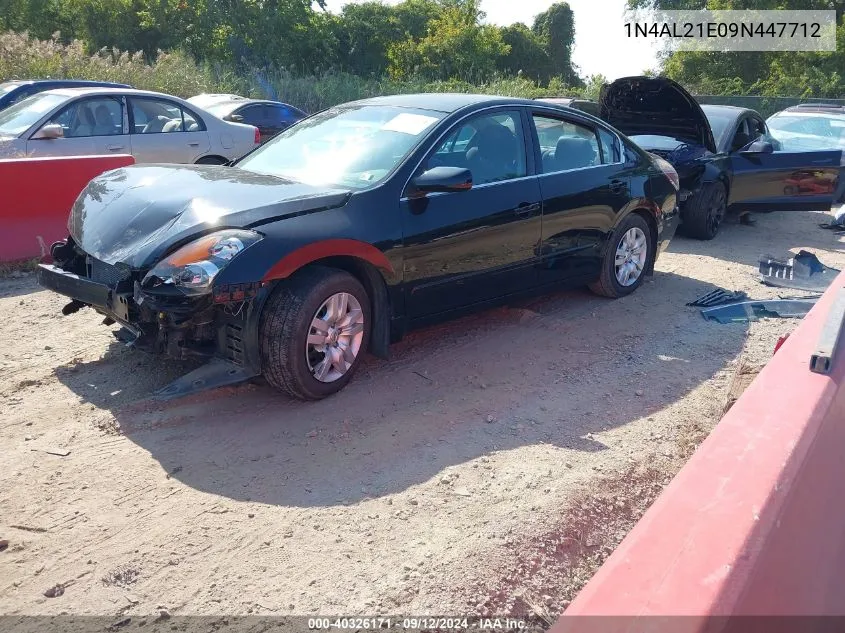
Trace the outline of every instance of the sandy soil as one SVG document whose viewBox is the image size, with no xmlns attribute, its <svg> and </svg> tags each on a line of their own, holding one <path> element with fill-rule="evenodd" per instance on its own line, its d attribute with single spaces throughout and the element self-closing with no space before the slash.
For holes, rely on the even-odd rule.
<svg viewBox="0 0 845 633">
<path fill-rule="evenodd" d="M 0 555 L 0 612 L 7 614 L 95 614 L 128 617 L 165 610 L 172 614 L 536 614 L 550 621 L 560 612 L 718 420 L 738 357 L 765 364 L 779 336 L 793 329 L 798 321 L 774 319 L 747 325 L 706 323 L 697 310 L 683 305 L 717 286 L 745 290 L 756 298 L 779 294 L 755 281 L 756 260 L 763 253 L 808 247 L 830 266 L 845 267 L 844 245 L 819 227 L 820 213 L 760 215 L 756 228 L 729 224 L 713 243 L 677 239 L 658 263 L 656 275 L 633 296 L 615 302 L 582 291 L 560 293 L 420 331 L 394 347 L 391 361 L 369 360 L 344 393 L 313 405 L 289 401 L 259 383 L 229 388 L 164 405 L 146 399 L 150 392 L 185 371 L 185 367 L 122 348 L 90 310 L 62 318 L 60 297 L 38 290 L 31 274 L 0 280 L 2 360 L 0 364 L 0 538 L 9 542 Z M 46 598 L 45 591 L 59 584 L 63 595 Z"/>
</svg>

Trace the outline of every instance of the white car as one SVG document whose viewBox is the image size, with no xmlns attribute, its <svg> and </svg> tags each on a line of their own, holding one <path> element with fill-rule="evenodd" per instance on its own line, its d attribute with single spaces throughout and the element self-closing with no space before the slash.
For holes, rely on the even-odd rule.
<svg viewBox="0 0 845 633">
<path fill-rule="evenodd" d="M 260 144 L 259 129 L 249 125 L 224 121 L 176 97 L 148 91 L 114 88 L 74 88 L 45 91 L 23 100 L 0 112 L 0 158 L 120 154 L 132 154 L 137 163 L 179 163 L 222 164 L 241 157 Z"/>
<path fill-rule="evenodd" d="M 190 103 L 201 108 L 206 108 L 213 104 L 228 101 L 232 101 L 247 100 L 247 98 L 239 95 L 227 93 L 203 93 L 189 98 L 186 100 Z"/>
</svg>

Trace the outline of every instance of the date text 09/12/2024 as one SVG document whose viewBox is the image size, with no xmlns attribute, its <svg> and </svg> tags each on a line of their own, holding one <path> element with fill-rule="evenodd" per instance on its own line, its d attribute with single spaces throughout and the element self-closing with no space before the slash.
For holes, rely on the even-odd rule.
<svg viewBox="0 0 845 633">
<path fill-rule="evenodd" d="M 466 630 L 489 631 L 526 631 L 530 629 L 532 623 L 525 620 L 513 618 L 479 618 L 457 617 L 357 617 L 323 618 L 308 618 L 308 629 L 316 631 L 323 630 L 401 630 L 405 631 L 442 630 L 449 630 L 460 631 Z"/>
</svg>

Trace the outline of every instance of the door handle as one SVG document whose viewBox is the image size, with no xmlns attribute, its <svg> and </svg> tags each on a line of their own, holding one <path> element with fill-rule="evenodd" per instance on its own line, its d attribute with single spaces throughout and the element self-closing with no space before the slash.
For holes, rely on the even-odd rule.
<svg viewBox="0 0 845 633">
<path fill-rule="evenodd" d="M 124 149 L 124 146 L 120 145 L 110 145 L 106 148 L 110 151 L 119 151 Z"/>
<path fill-rule="evenodd" d="M 197 147 L 199 146 L 199 142 L 189 142 L 188 145 L 192 147 Z"/>
<path fill-rule="evenodd" d="M 530 203 L 524 202 L 520 204 L 513 210 L 516 215 L 522 217 L 528 216 L 540 211 L 540 203 Z"/>
<path fill-rule="evenodd" d="M 622 180 L 612 180 L 610 183 L 610 191 L 613 193 L 621 193 L 627 189 L 627 182 Z"/>
</svg>

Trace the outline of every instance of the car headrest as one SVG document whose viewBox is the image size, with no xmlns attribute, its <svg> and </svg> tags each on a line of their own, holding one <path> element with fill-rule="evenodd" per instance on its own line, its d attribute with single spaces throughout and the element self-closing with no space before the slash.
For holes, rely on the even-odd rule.
<svg viewBox="0 0 845 633">
<path fill-rule="evenodd" d="M 595 158 L 595 151 L 590 141 L 584 138 L 574 137 L 561 137 L 558 141 L 555 152 L 555 164 L 558 169 L 573 169 L 585 167 L 592 165 Z"/>
</svg>

